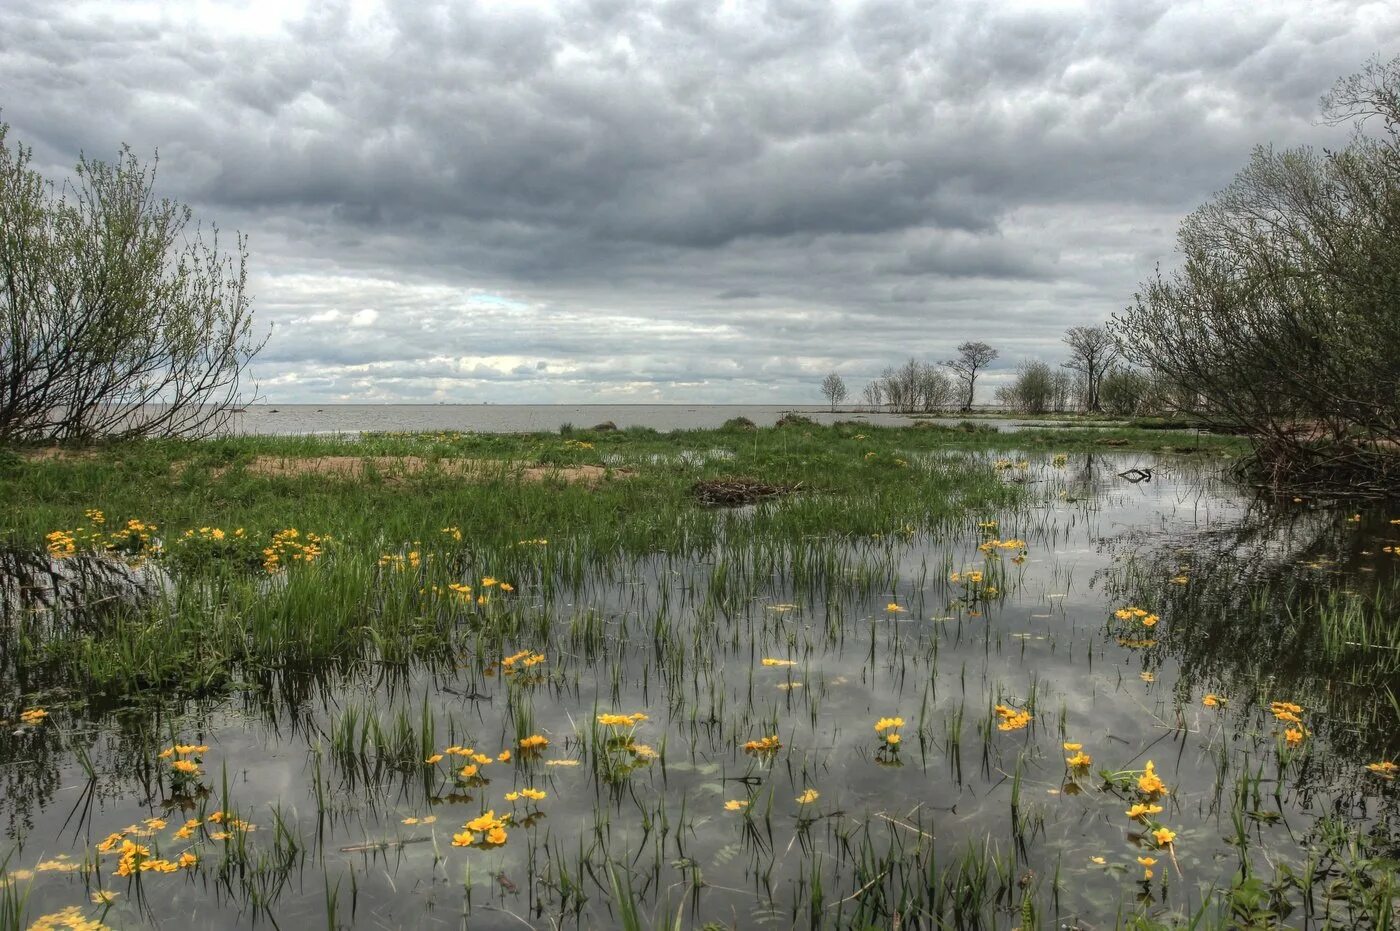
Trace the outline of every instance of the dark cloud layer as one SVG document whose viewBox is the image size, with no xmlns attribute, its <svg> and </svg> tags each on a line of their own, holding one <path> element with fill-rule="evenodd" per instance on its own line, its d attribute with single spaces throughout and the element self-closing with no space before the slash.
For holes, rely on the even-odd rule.
<svg viewBox="0 0 1400 931">
<path fill-rule="evenodd" d="M 1267 4 L 1152 2 L 734 2 L 510 2 L 114 3 L 10 0 L 0 6 L 0 108 L 46 169 L 60 175 L 80 152 L 160 151 L 162 190 L 194 203 L 202 216 L 250 234 L 260 319 L 276 325 L 256 374 L 276 401 L 356 399 L 541 400 L 812 400 L 819 375 L 835 366 L 857 384 L 908 353 L 940 360 L 963 338 L 982 338 L 1002 348 L 1004 370 L 1026 355 L 1055 356 L 1065 326 L 1101 320 L 1129 299 L 1135 282 L 1170 254 L 1177 219 L 1227 181 L 1255 143 L 1335 142 L 1339 132 L 1315 125 L 1318 96 L 1372 54 L 1393 55 L 1400 40 L 1400 8 L 1393 4 L 1294 0 Z"/>
</svg>

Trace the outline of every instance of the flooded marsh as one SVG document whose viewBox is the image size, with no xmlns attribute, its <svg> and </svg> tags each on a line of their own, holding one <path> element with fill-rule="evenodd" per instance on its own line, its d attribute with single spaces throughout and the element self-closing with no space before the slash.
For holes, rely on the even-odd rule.
<svg viewBox="0 0 1400 931">
<path fill-rule="evenodd" d="M 1127 436 L 1031 431 L 990 438 L 952 430 L 814 426 L 736 433 L 366 436 L 348 455 L 418 457 L 429 465 L 392 479 L 369 464 L 345 476 L 248 469 L 258 457 L 347 455 L 336 439 L 250 439 L 0 463 L 12 506 L 3 570 L 3 869 L 0 927 L 944 928 L 1393 927 L 1397 918 L 1395 753 L 1400 752 L 1400 634 L 1395 625 L 1400 513 L 1260 498 L 1228 479 L 1230 441 L 1168 432 Z M 759 478 L 784 492 L 734 509 L 701 504 L 690 493 L 699 479 Z M 519 462 L 538 468 L 600 467 L 597 482 L 520 478 Z M 432 461 L 499 459 L 500 469 L 434 470 Z"/>
</svg>

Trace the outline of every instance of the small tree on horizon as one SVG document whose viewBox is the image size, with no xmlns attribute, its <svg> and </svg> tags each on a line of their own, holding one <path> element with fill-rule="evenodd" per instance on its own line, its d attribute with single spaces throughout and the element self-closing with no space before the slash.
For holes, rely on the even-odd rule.
<svg viewBox="0 0 1400 931">
<path fill-rule="evenodd" d="M 1102 326 L 1074 326 L 1066 331 L 1063 342 L 1069 346 L 1071 353 L 1070 359 L 1062 364 L 1066 368 L 1079 373 L 1082 379 L 1084 409 L 1088 412 L 1097 412 L 1101 410 L 1100 392 L 1103 379 L 1120 355 L 1114 337 Z"/>
<path fill-rule="evenodd" d="M 832 411 L 847 398 L 848 394 L 847 388 L 841 376 L 833 371 L 824 378 L 821 384 L 821 392 L 830 404 Z"/>
<path fill-rule="evenodd" d="M 943 365 L 953 371 L 962 389 L 963 401 L 962 410 L 966 411 L 971 409 L 975 398 L 976 381 L 980 372 L 999 356 L 999 351 L 982 341 L 967 341 L 958 346 L 958 357 L 945 361 Z"/>
</svg>

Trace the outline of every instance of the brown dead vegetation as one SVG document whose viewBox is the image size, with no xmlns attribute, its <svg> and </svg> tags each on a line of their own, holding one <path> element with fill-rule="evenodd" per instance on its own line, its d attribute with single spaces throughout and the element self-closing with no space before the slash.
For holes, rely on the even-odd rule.
<svg viewBox="0 0 1400 931">
<path fill-rule="evenodd" d="M 610 469 L 595 465 L 545 466 L 502 460 L 476 459 L 428 459 L 412 456 L 384 456 L 362 457 L 345 456 L 281 457 L 264 455 L 256 457 L 245 465 L 246 473 L 269 478 L 292 478 L 311 475 L 346 481 L 362 481 L 371 473 L 389 481 L 425 474 L 456 477 L 474 481 L 505 477 L 527 482 L 557 481 L 571 484 L 596 485 L 612 479 L 630 477 L 636 473 L 625 469 Z M 214 471 L 216 479 L 227 473 L 228 468 L 221 468 Z"/>
</svg>

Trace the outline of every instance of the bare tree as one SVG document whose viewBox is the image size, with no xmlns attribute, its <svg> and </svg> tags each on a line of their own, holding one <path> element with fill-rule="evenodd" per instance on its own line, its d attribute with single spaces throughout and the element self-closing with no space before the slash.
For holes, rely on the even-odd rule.
<svg viewBox="0 0 1400 931">
<path fill-rule="evenodd" d="M 976 341 L 967 341 L 958 346 L 958 357 L 944 362 L 943 365 L 952 370 L 961 389 L 963 399 L 962 410 L 970 410 L 975 400 L 976 381 L 979 373 L 998 357 L 999 352 L 984 342 Z"/>
<path fill-rule="evenodd" d="M 231 253 L 220 250 L 218 231 L 192 228 L 189 208 L 154 196 L 155 164 L 141 165 L 127 148 L 113 165 L 81 157 L 74 179 L 56 187 L 30 168 L 31 151 L 6 145 L 7 126 L 0 124 L 0 441 L 87 440 L 103 436 L 198 436 L 219 430 L 238 405 L 240 384 L 247 363 L 261 346 L 252 339 L 250 303 L 245 292 L 247 248 L 240 237 Z"/>
<path fill-rule="evenodd" d="M 838 373 L 832 371 L 823 380 L 821 384 L 821 392 L 829 403 L 833 412 L 849 395 L 844 381 Z"/>
<path fill-rule="evenodd" d="M 1114 337 L 1103 327 L 1076 326 L 1068 329 L 1063 340 L 1070 348 L 1071 358 L 1062 364 L 1082 377 L 1084 406 L 1086 411 L 1097 412 L 1101 410 L 1100 388 L 1105 375 L 1118 357 L 1119 353 Z"/>
</svg>

